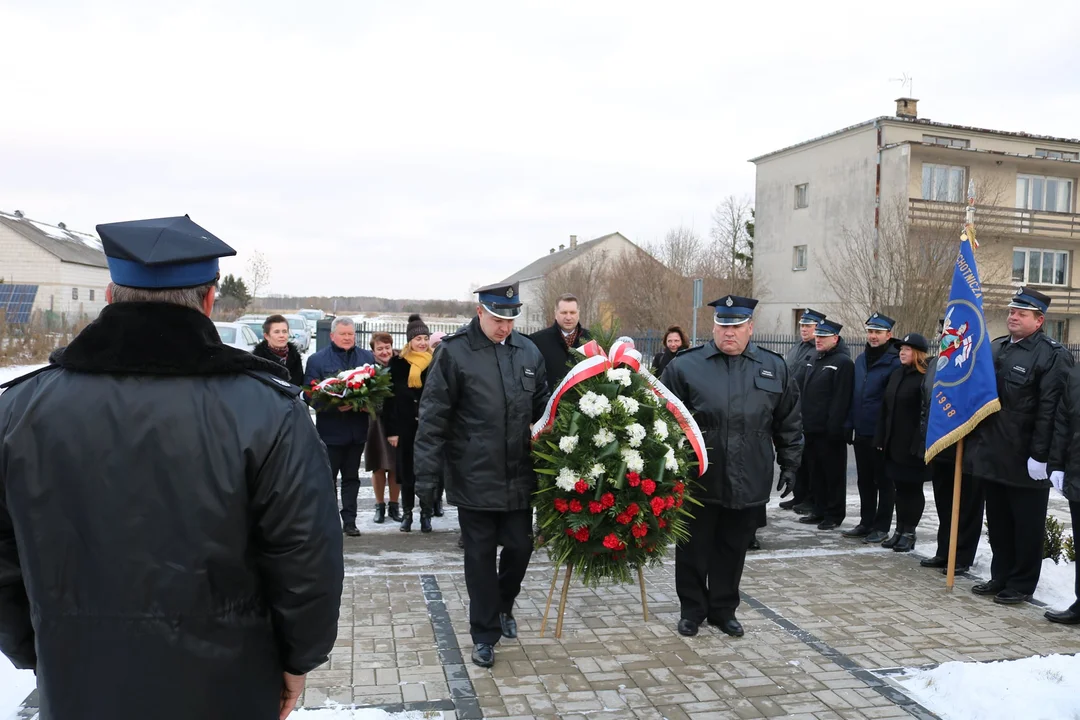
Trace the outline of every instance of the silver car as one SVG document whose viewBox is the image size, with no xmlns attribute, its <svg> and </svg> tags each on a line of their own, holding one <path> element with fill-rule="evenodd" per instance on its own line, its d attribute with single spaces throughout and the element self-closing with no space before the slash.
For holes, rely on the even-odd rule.
<svg viewBox="0 0 1080 720">
<path fill-rule="evenodd" d="M 231 347 L 249 352 L 253 351 L 260 339 L 251 328 L 240 322 L 215 322 L 214 324 L 223 343 Z"/>
</svg>

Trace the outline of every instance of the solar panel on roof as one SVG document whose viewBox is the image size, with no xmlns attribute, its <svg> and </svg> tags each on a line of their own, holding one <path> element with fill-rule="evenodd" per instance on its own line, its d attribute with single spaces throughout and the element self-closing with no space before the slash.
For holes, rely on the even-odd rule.
<svg viewBox="0 0 1080 720">
<path fill-rule="evenodd" d="M 33 306 L 38 290 L 38 285 L 29 285 L 7 284 L 0 284 L 0 309 L 5 312 L 6 322 L 14 324 L 24 324 L 30 321 Z"/>
</svg>

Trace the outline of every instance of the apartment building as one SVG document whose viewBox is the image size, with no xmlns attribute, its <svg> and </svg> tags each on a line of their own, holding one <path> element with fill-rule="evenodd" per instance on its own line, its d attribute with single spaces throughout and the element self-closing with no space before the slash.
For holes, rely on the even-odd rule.
<svg viewBox="0 0 1080 720">
<path fill-rule="evenodd" d="M 1080 284 L 1075 280 L 1080 239 L 1080 217 L 1077 213 L 1077 186 L 1080 175 L 1080 140 L 963 126 L 919 118 L 916 98 L 899 98 L 895 116 L 880 117 L 752 159 L 756 166 L 754 288 L 763 299 L 755 314 L 757 327 L 764 332 L 793 332 L 801 309 L 811 307 L 853 320 L 842 289 L 826 277 L 825 266 L 845 262 L 845 242 L 877 242 L 887 215 L 912 228 L 948 227 L 941 242 L 958 242 L 969 179 L 977 184 L 976 226 L 980 245 L 976 259 L 983 271 L 984 303 L 991 336 L 1003 334 L 1007 300 L 1020 285 L 1034 285 L 1053 299 L 1045 328 L 1054 337 L 1068 343 L 1071 323 L 1080 319 Z M 1080 341 L 1080 324 L 1075 324 L 1073 341 Z"/>
</svg>

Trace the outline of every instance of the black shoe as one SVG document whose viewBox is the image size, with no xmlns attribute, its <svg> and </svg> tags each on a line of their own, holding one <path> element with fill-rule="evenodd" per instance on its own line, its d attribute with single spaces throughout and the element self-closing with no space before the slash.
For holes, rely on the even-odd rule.
<svg viewBox="0 0 1080 720">
<path fill-rule="evenodd" d="M 786 510 L 790 510 L 794 508 L 798 503 L 793 499 L 789 500 L 778 503 L 780 508 Z"/>
<path fill-rule="evenodd" d="M 443 509 L 443 502 L 441 498 L 439 498 L 434 501 L 433 512 L 433 517 L 443 517 L 444 514 Z"/>
<path fill-rule="evenodd" d="M 500 613 L 500 624 L 503 637 L 514 639 L 518 634 L 517 624 L 515 618 L 510 613 Z"/>
<path fill-rule="evenodd" d="M 1003 589 L 995 595 L 994 602 L 998 604 L 1009 605 L 1017 605 L 1026 602 L 1032 598 L 1032 594 L 1027 594 L 1011 589 Z"/>
<path fill-rule="evenodd" d="M 474 664 L 481 667 L 489 668 L 493 666 L 494 662 L 494 645 L 487 643 L 476 643 L 471 655 L 471 659 Z"/>
<path fill-rule="evenodd" d="M 815 524 L 815 525 L 824 521 L 824 516 L 811 514 L 807 514 L 799 518 L 798 522 L 804 524 Z"/>
<path fill-rule="evenodd" d="M 916 536 L 914 532 L 906 532 L 901 534 L 897 543 L 891 548 L 895 552 L 909 552 L 914 549 L 916 542 Z"/>
<path fill-rule="evenodd" d="M 936 555 L 932 557 L 924 559 L 920 562 L 920 566 L 931 568 L 947 568 L 948 559 Z"/>
<path fill-rule="evenodd" d="M 975 594 L 984 596 L 989 595 L 996 595 L 1004 589 L 1004 584 L 990 581 L 974 585 L 971 589 L 971 592 Z"/>
<path fill-rule="evenodd" d="M 957 575 L 961 574 L 966 573 L 970 570 L 970 566 L 966 565 L 957 565 L 954 571 Z M 948 572 L 948 566 L 941 568 L 941 574 L 947 576 Z"/>
<path fill-rule="evenodd" d="M 395 522 L 399 523 L 404 519 L 398 503 L 394 502 L 390 502 L 388 505 L 388 516 Z"/>
<path fill-rule="evenodd" d="M 816 526 L 818 530 L 831 530 L 835 529 L 840 526 L 839 522 L 832 520 L 824 519 Z"/>
<path fill-rule="evenodd" d="M 887 531 L 874 530 L 867 535 L 862 541 L 866 544 L 879 544 L 890 537 Z"/>
<path fill-rule="evenodd" d="M 430 511 L 421 510 L 420 517 L 420 528 L 422 533 L 428 533 L 432 532 L 431 515 Z"/>
<path fill-rule="evenodd" d="M 410 511 L 404 515 L 400 528 L 400 532 L 411 532 L 413 516 L 412 515 L 412 511 Z"/>
<path fill-rule="evenodd" d="M 690 637 L 695 636 L 698 632 L 698 624 L 686 618 L 681 618 L 678 623 L 677 628 L 678 633 L 683 636 Z"/>
<path fill-rule="evenodd" d="M 744 634 L 744 630 L 739 621 L 732 617 L 724 619 L 709 619 L 708 623 L 713 626 L 718 628 L 726 634 L 735 637 L 742 637 Z"/>
<path fill-rule="evenodd" d="M 881 542 L 881 546 L 887 548 L 892 548 L 899 542 L 901 534 L 899 530 L 896 530 L 890 537 L 885 540 Z"/>
<path fill-rule="evenodd" d="M 460 549 L 464 549 L 464 544 L 463 535 L 459 535 L 457 542 L 457 547 Z"/>
<path fill-rule="evenodd" d="M 796 504 L 792 509 L 796 514 L 801 515 L 809 515 L 813 513 L 813 506 L 808 503 L 802 503 L 800 504 Z"/>
<path fill-rule="evenodd" d="M 357 537 L 361 536 L 361 532 L 356 528 L 355 524 L 349 523 L 344 526 L 343 531 L 345 535 L 352 537 Z"/>
<path fill-rule="evenodd" d="M 386 503 L 377 503 L 375 511 L 374 523 L 379 524 L 384 523 L 386 515 Z"/>
<path fill-rule="evenodd" d="M 860 523 L 853 528 L 842 532 L 841 535 L 846 538 L 863 538 L 867 536 L 871 533 L 870 529 Z"/>
<path fill-rule="evenodd" d="M 1080 624 L 1080 612 L 1075 611 L 1070 608 L 1060 612 L 1050 611 L 1044 612 L 1044 617 L 1051 622 L 1060 624 L 1073 625 Z"/>
<path fill-rule="evenodd" d="M 750 542 L 748 546 L 748 550 L 755 551 L 761 549 L 761 545 L 755 533 Z"/>
</svg>

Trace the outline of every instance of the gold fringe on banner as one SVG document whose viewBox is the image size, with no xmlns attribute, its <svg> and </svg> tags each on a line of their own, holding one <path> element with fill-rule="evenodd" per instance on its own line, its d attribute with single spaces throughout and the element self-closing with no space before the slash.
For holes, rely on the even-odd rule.
<svg viewBox="0 0 1080 720">
<path fill-rule="evenodd" d="M 969 420 L 938 440 L 925 451 L 925 461 L 928 465 L 934 457 L 966 436 L 984 419 L 995 412 L 999 411 L 1001 407 L 999 399 L 995 398 L 974 413 Z"/>
</svg>

